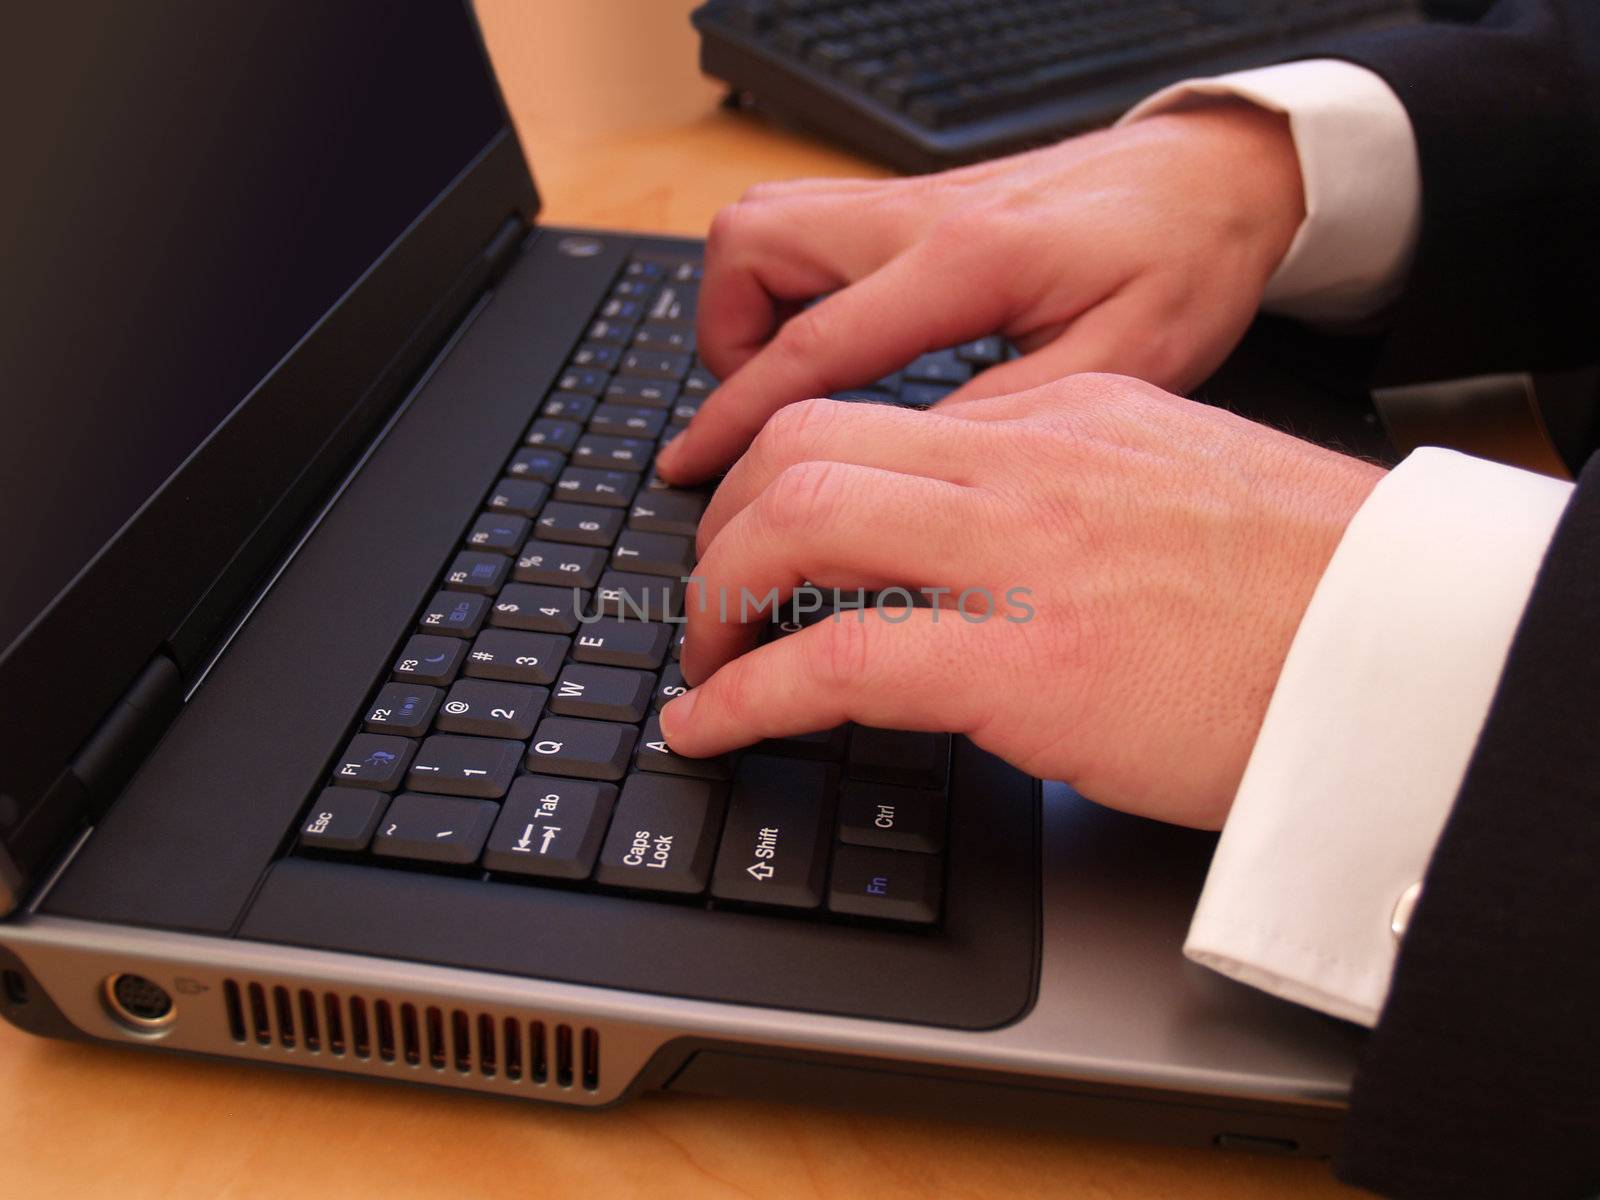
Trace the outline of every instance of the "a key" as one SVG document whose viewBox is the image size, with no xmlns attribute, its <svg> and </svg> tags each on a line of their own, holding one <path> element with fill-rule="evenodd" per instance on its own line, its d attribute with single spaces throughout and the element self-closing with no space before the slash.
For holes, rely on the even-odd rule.
<svg viewBox="0 0 1600 1200">
<path fill-rule="evenodd" d="M 692 323 L 684 321 L 664 320 L 649 320 L 638 326 L 631 344 L 637 349 L 679 354 L 693 354 L 695 347 L 695 333 Z"/>
<path fill-rule="evenodd" d="M 570 638 L 557 635 L 490 627 L 479 634 L 466 658 L 465 674 L 471 677 L 534 685 L 547 685 L 553 682 L 570 645 Z"/>
<path fill-rule="evenodd" d="M 607 401 L 642 407 L 661 409 L 669 408 L 678 396 L 679 388 L 675 383 L 646 379 L 619 377 L 611 381 L 605 392 Z"/>
<path fill-rule="evenodd" d="M 545 688 L 504 682 L 469 678 L 458 681 L 450 690 L 439 711 L 435 727 L 442 732 L 525 740 L 530 737 L 549 694 Z"/>
<path fill-rule="evenodd" d="M 800 758 L 834 762 L 842 761 L 846 750 L 848 726 L 841 725 L 829 730 L 789 735 L 764 741 L 758 746 L 762 752 L 788 758 Z"/>
<path fill-rule="evenodd" d="M 321 792 L 300 829 L 298 844 L 302 849 L 353 852 L 364 851 L 370 842 L 388 802 L 388 797 L 381 792 L 343 787 L 328 787 Z"/>
<path fill-rule="evenodd" d="M 382 818 L 372 846 L 376 855 L 463 866 L 476 862 L 500 809 L 493 801 L 405 793 L 396 797 Z"/>
<path fill-rule="evenodd" d="M 942 791 L 905 788 L 887 784 L 851 781 L 844 786 L 839 806 L 838 835 L 840 840 L 851 844 L 925 853 L 937 853 L 943 848 L 946 819 L 946 800 Z"/>
<path fill-rule="evenodd" d="M 424 739 L 406 776 L 406 787 L 410 790 L 494 799 L 503 795 L 509 786 L 523 753 L 521 741 L 439 734 Z"/>
<path fill-rule="evenodd" d="M 467 653 L 466 644 L 458 639 L 427 635 L 410 637 L 391 671 L 398 678 L 415 684 L 446 685 L 454 679 Z"/>
<path fill-rule="evenodd" d="M 585 434 L 572 449 L 572 461 L 577 464 L 643 472 L 655 449 L 655 441 L 629 437 L 613 437 L 596 434 Z"/>
<path fill-rule="evenodd" d="M 478 551 L 463 551 L 456 556 L 445 575 L 445 585 L 448 589 L 493 594 L 504 583 L 509 571 L 509 560 L 502 555 Z"/>
<path fill-rule="evenodd" d="M 906 381 L 940 384 L 951 387 L 958 386 L 968 381 L 973 373 L 971 364 L 958 357 L 953 350 L 942 350 L 921 355 L 904 369 Z"/>
<path fill-rule="evenodd" d="M 555 488 L 555 493 L 561 500 L 615 508 L 627 508 L 638 485 L 640 476 L 630 472 L 579 467 L 569 467 L 562 475 Z"/>
<path fill-rule="evenodd" d="M 821 904 L 830 843 L 832 780 L 825 765 L 747 755 L 742 758 L 732 784 L 728 811 L 710 892 L 715 898 L 814 910 Z"/>
<path fill-rule="evenodd" d="M 691 359 L 689 355 L 641 350 L 631 350 L 623 354 L 617 370 L 618 376 L 661 380 L 675 383 L 684 379 L 690 367 Z"/>
<path fill-rule="evenodd" d="M 660 434 L 666 423 L 666 414 L 659 409 L 610 403 L 599 405 L 588 424 L 588 431 L 596 434 L 655 438 Z"/>
<path fill-rule="evenodd" d="M 541 877 L 577 880 L 587 878 L 593 867 L 617 797 L 617 788 L 608 783 L 527 774 L 517 780 L 506 798 L 483 855 L 483 866 L 492 871 Z"/>
<path fill-rule="evenodd" d="M 946 780 L 950 746 L 949 734 L 887 730 L 856 725 L 851 731 L 847 772 L 851 778 L 932 789 L 943 789 Z"/>
<path fill-rule="evenodd" d="M 642 491 L 636 495 L 628 515 L 628 528 L 644 532 L 670 534 L 693 539 L 707 503 L 707 498 L 696 493 L 672 489 Z"/>
<path fill-rule="evenodd" d="M 658 712 L 670 701 L 684 694 L 688 689 L 680 668 L 676 663 L 670 663 L 662 671 L 654 694 L 653 709 Z"/>
<path fill-rule="evenodd" d="M 706 889 L 725 802 L 725 786 L 704 780 L 635 774 L 624 783 L 595 873 L 595 880 L 604 885 L 696 895 Z"/>
<path fill-rule="evenodd" d="M 653 533 L 631 529 L 623 532 L 617 540 L 612 555 L 612 565 L 620 571 L 667 577 L 678 581 L 691 573 L 696 561 L 693 541 L 687 537 L 669 534 Z"/>
<path fill-rule="evenodd" d="M 564 634 L 571 633 L 578 628 L 588 593 L 569 588 L 513 583 L 506 585 L 495 599 L 489 617 L 491 625 L 500 628 Z"/>
<path fill-rule="evenodd" d="M 560 377 L 557 384 L 557 390 L 581 392 L 598 396 L 604 389 L 609 377 L 607 372 L 589 367 L 569 367 Z M 633 305 L 634 313 L 633 320 L 642 313 L 642 307 L 635 302 L 622 302 Z M 607 311 L 603 314 L 608 317 L 618 317 L 619 313 Z M 607 310 L 612 306 L 608 303 Z"/>
<path fill-rule="evenodd" d="M 540 417 L 560 419 L 581 424 L 588 421 L 598 402 L 595 396 L 579 392 L 554 392 L 540 408 Z"/>
<path fill-rule="evenodd" d="M 333 773 L 336 784 L 340 786 L 392 791 L 397 787 L 416 748 L 416 743 L 401 737 L 363 733 L 355 735 L 336 762 Z"/>
<path fill-rule="evenodd" d="M 649 706 L 655 683 L 653 676 L 645 671 L 572 663 L 563 670 L 552 691 L 549 708 L 552 713 L 566 716 L 632 723 L 641 720 Z"/>
<path fill-rule="evenodd" d="M 661 665 L 672 637 L 671 627 L 660 623 L 605 618 L 586 623 L 574 639 L 573 658 L 580 662 L 648 670 L 654 670 Z"/>
<path fill-rule="evenodd" d="M 620 357 L 620 352 L 617 346 L 601 343 L 584 343 L 575 350 L 570 361 L 570 366 L 580 368 L 592 368 L 609 371 L 615 368 Z"/>
<path fill-rule="evenodd" d="M 541 417 L 535 420 L 530 426 L 524 438 L 525 444 L 530 446 L 554 448 L 569 453 L 576 443 L 581 432 L 581 426 L 571 421 Z"/>
<path fill-rule="evenodd" d="M 607 561 L 608 553 L 602 548 L 568 545 L 535 539 L 527 542 L 516 560 L 513 578 L 516 582 L 543 584 L 554 586 L 591 588 L 597 583 Z"/>
<path fill-rule="evenodd" d="M 526 517 L 536 515 L 548 498 L 550 491 L 548 485 L 534 481 L 513 479 L 508 477 L 500 480 L 490 494 L 485 507 L 494 512 L 506 512 Z"/>
<path fill-rule="evenodd" d="M 638 732 L 632 725 L 575 718 L 547 717 L 539 726 L 528 748 L 527 765 L 529 771 L 590 779 L 615 780 L 624 777 Z"/>
<path fill-rule="evenodd" d="M 645 771 L 716 780 L 727 780 L 732 772 L 732 763 L 729 756 L 721 755 L 709 758 L 691 758 L 673 753 L 660 731 L 659 715 L 652 712 L 645 723 L 639 741 L 636 756 L 636 766 Z"/>
<path fill-rule="evenodd" d="M 369 732 L 419 738 L 426 732 L 444 693 L 438 688 L 407 683 L 389 683 L 384 686 L 367 711 L 363 721 L 363 728 Z"/>
<path fill-rule="evenodd" d="M 929 925 L 938 919 L 942 888 L 942 862 L 937 856 L 843 844 L 835 850 L 827 907 L 834 913 Z"/>
<path fill-rule="evenodd" d="M 524 478 L 546 483 L 554 483 L 566 463 L 566 456 L 558 450 L 539 447 L 523 447 L 516 451 L 506 468 L 506 475 L 515 478 Z"/>
<path fill-rule="evenodd" d="M 441 589 L 425 607 L 418 623 L 419 632 L 442 634 L 469 638 L 475 635 L 481 626 L 488 607 L 488 598 L 477 594 Z"/>
<path fill-rule="evenodd" d="M 608 571 L 603 574 L 595 592 L 597 609 L 604 614 L 643 621 L 675 619 L 681 613 L 685 585 L 681 580 L 621 571 Z"/>
<path fill-rule="evenodd" d="M 478 517 L 465 539 L 467 545 L 475 549 L 510 555 L 514 553 L 527 539 L 532 526 L 528 518 L 506 514 L 485 512 Z"/>
<path fill-rule="evenodd" d="M 586 341 L 597 342 L 620 347 L 629 343 L 636 328 L 633 322 L 610 320 L 602 317 L 592 323 L 586 335 Z M 647 292 L 648 288 L 641 288 L 641 293 Z M 622 294 L 630 295 L 635 294 L 631 291 Z"/>
<path fill-rule="evenodd" d="M 541 539 L 592 546 L 610 546 L 622 524 L 623 515 L 619 510 L 555 501 L 548 502 L 537 520 L 535 527 Z"/>
</svg>

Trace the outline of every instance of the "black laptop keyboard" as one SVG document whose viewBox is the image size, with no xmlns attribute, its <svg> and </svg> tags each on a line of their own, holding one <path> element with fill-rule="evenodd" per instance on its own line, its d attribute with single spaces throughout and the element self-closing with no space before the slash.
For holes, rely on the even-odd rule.
<svg viewBox="0 0 1600 1200">
<path fill-rule="evenodd" d="M 551 392 L 532 408 L 530 425 L 464 533 L 386 678 L 378 682 L 351 738 L 298 828 L 297 851 L 397 867 L 827 917 L 933 925 L 941 915 L 951 741 L 947 735 L 850 727 L 763 743 L 750 751 L 706 761 L 675 756 L 661 738 L 657 712 L 684 687 L 679 667 L 685 582 L 694 565 L 694 533 L 710 491 L 667 488 L 650 470 L 656 446 L 682 428 L 717 383 L 695 357 L 694 320 L 701 268 L 695 259 L 640 253 L 627 264 Z M 923 356 L 896 375 L 838 397 L 924 408 L 1009 351 L 998 338 Z M 795 631 L 794 622 L 779 622 L 772 637 Z"/>
</svg>

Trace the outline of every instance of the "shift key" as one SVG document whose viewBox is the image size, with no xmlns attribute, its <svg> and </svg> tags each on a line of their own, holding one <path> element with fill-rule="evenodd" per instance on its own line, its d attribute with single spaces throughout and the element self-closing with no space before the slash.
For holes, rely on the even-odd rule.
<svg viewBox="0 0 1600 1200">
<path fill-rule="evenodd" d="M 811 909 L 821 904 L 832 823 L 833 777 L 828 764 L 746 754 L 740 762 L 733 783 L 729 812 L 717 860 L 711 895 L 720 899 Z"/>
</svg>

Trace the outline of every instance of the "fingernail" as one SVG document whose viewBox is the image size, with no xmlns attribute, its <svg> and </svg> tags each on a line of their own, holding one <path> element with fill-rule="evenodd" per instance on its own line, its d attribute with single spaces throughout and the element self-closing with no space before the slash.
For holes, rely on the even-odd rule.
<svg viewBox="0 0 1600 1200">
<path fill-rule="evenodd" d="M 684 433 L 679 433 L 662 446 L 656 457 L 657 467 L 666 466 L 669 470 L 681 455 L 681 449 L 685 435 Z"/>
<path fill-rule="evenodd" d="M 662 708 L 659 719 L 662 734 L 669 744 L 675 742 L 675 735 L 683 730 L 692 717 L 698 689 L 691 689 L 668 703 Z"/>
</svg>

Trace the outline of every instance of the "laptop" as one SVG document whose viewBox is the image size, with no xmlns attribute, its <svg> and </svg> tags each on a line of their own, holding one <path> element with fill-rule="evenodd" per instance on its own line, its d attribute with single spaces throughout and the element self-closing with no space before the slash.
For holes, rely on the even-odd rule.
<svg viewBox="0 0 1600 1200">
<path fill-rule="evenodd" d="M 932 1113 L 1191 1144 L 1326 1155 L 1336 1147 L 1359 1032 L 1187 964 L 1180 947 L 1213 840 L 1102 810 L 1062 786 L 1030 779 L 958 738 L 851 727 L 767 744 L 716 762 L 678 759 L 662 743 L 653 713 L 674 692 L 684 574 L 705 492 L 664 487 L 650 457 L 716 383 L 693 356 L 701 245 L 691 240 L 548 227 L 468 8 L 348 0 L 315 20 L 272 6 L 37 6 L 20 19 L 18 101 L 4 106 L 14 181 L 5 198 L 8 275 L 0 542 L 9 565 L 0 612 L 0 1013 L 29 1033 L 599 1108 L 654 1089 Z M 983 338 L 864 389 L 863 400 L 917 404 L 1006 349 Z"/>
</svg>

